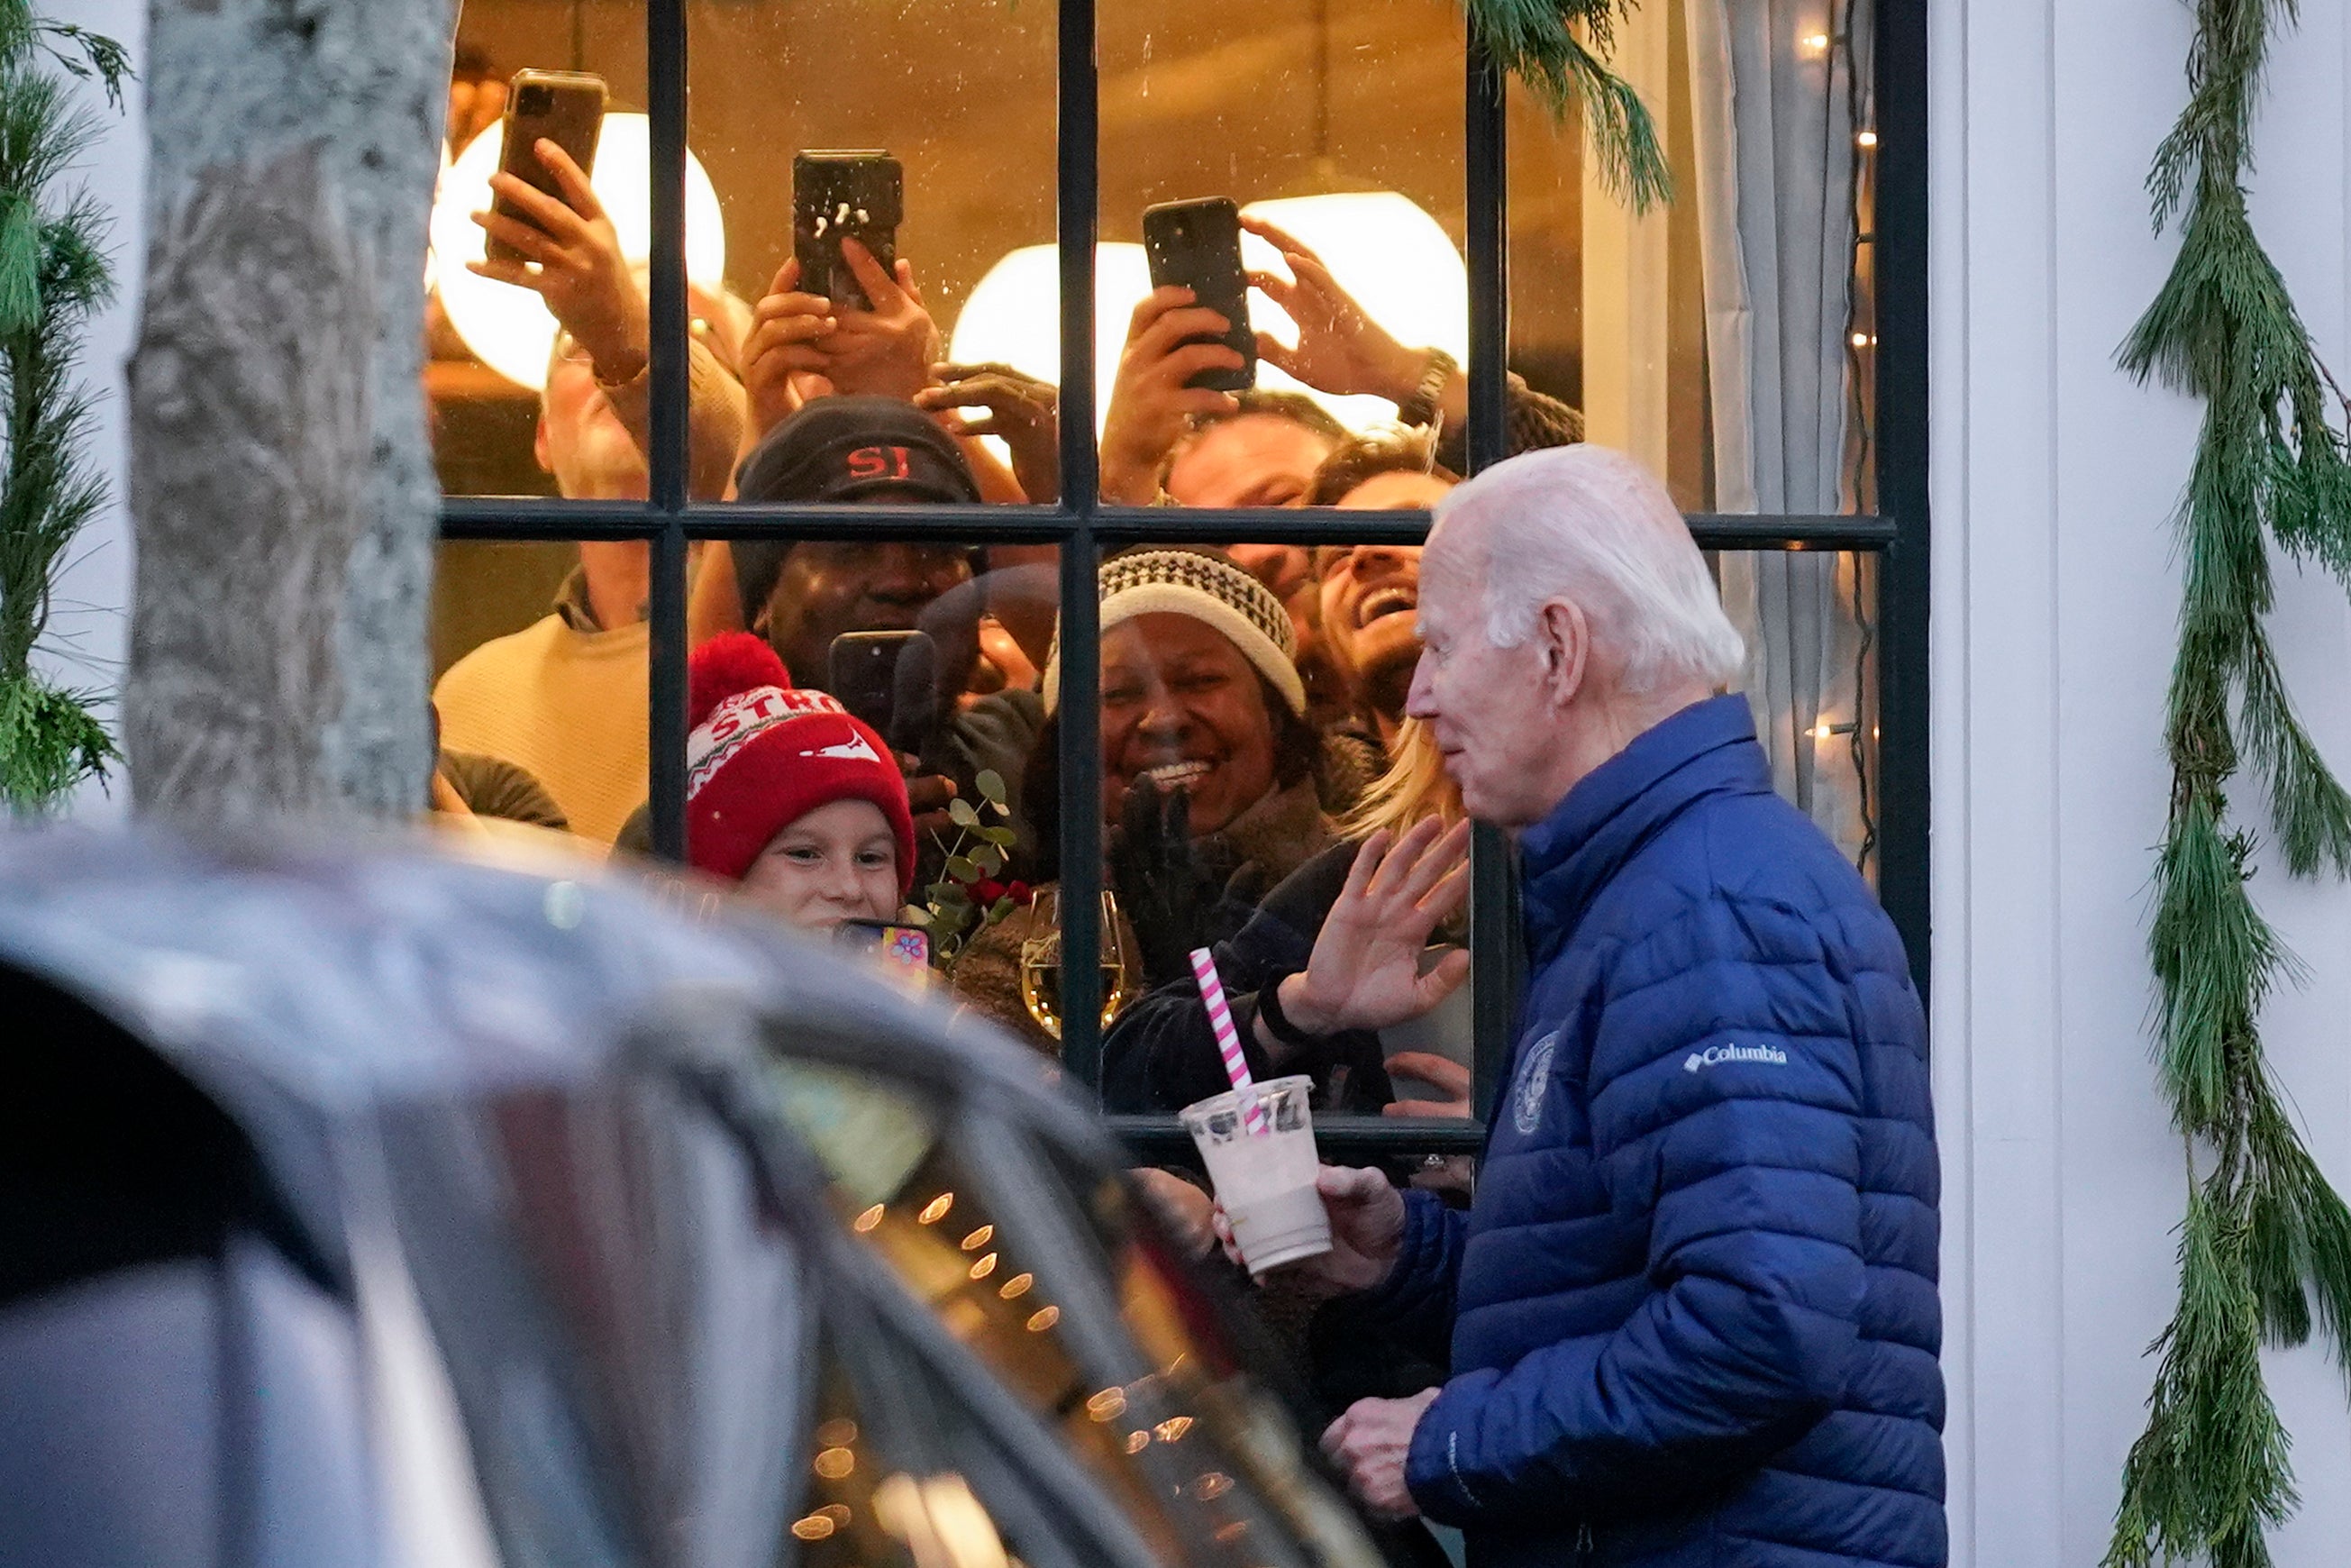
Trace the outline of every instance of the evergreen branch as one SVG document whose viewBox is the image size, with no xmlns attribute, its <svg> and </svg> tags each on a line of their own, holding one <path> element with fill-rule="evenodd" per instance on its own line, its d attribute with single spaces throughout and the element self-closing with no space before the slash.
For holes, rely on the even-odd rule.
<svg viewBox="0 0 2351 1568">
<path fill-rule="evenodd" d="M 2324 867 L 2339 877 L 2351 875 L 2351 798 L 2325 765 L 2295 713 L 2264 632 L 2254 627 L 2244 665 L 2241 707 L 2249 753 L 2268 783 L 2270 813 L 2290 871 L 2298 875 L 2313 875 Z"/>
<path fill-rule="evenodd" d="M 1613 53 L 1618 11 L 1629 12 L 1637 0 L 1462 0 L 1470 33 L 1496 63 L 1518 76 L 1559 120 L 1579 101 L 1584 110 L 1604 189 L 1638 214 L 1672 200 L 1671 175 L 1654 120 L 1636 91 L 1604 63 Z"/>
<path fill-rule="evenodd" d="M 61 68 L 80 79 L 99 79 L 111 107 L 121 109 L 123 82 L 136 78 L 124 47 L 116 40 L 76 25 L 44 20 L 37 25 L 37 32 L 47 36 L 44 41 L 47 53 Z M 62 48 L 46 38 L 60 39 L 68 47 Z"/>
</svg>

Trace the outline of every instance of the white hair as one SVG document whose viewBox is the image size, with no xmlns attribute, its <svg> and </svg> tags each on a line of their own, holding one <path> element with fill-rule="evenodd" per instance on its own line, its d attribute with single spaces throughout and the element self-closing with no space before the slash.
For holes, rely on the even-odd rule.
<svg viewBox="0 0 2351 1568">
<path fill-rule="evenodd" d="M 1496 465 L 1452 491 L 1436 508 L 1438 523 L 1473 524 L 1483 556 L 1483 594 L 1488 638 L 1497 648 L 1517 647 L 1529 636 L 1545 602 L 1564 598 L 1583 610 L 1594 641 L 1621 661 L 1623 692 L 1636 700 L 1691 684 L 1718 688 L 1735 684 L 1744 665 L 1745 643 L 1722 610 L 1718 588 L 1677 508 L 1660 482 L 1633 458 L 1606 447 L 1580 444 L 1528 453 Z"/>
</svg>

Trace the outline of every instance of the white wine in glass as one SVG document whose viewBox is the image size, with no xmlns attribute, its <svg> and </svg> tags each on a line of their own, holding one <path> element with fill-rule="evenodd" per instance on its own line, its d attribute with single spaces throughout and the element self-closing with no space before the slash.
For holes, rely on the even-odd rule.
<svg viewBox="0 0 2351 1568">
<path fill-rule="evenodd" d="M 1055 1040 L 1062 1039 L 1061 992 L 1062 956 L 1061 935 L 1057 927 L 1024 942 L 1021 951 L 1020 988 L 1022 1002 L 1031 1018 Z M 1107 891 L 1102 895 L 1102 917 L 1101 928 L 1102 1028 L 1108 1029 L 1128 999 L 1115 901 Z M 1058 927 L 1057 890 L 1040 890 L 1033 904 L 1039 924 Z"/>
</svg>

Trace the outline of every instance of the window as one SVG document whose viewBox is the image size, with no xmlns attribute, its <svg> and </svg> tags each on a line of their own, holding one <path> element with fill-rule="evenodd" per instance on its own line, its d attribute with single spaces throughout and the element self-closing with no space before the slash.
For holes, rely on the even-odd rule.
<svg viewBox="0 0 2351 1568">
<path fill-rule="evenodd" d="M 1706 0 L 1634 12 L 1617 61 L 1653 109 L 1678 196 L 1638 218 L 1615 203 L 1588 140 L 1489 70 L 1450 0 L 1295 0 L 1243 13 L 1149 0 L 972 0 L 894 13 L 834 0 L 465 0 L 453 100 L 454 168 L 478 182 L 494 162 L 503 83 L 524 66 L 597 72 L 611 96 L 594 179 L 646 301 L 646 361 L 607 353 L 502 284 L 490 309 L 452 298 L 473 234 L 455 174 L 435 232 L 433 397 L 445 493 L 436 665 L 515 660 L 479 647 L 568 616 L 613 643 L 535 670 L 572 683 L 559 748 L 594 723 L 643 730 L 640 771 L 600 795 L 560 761 L 546 784 L 574 831 L 680 858 L 686 840 L 689 653 L 717 629 L 762 629 L 799 685 L 866 685 L 894 748 L 915 758 L 923 885 L 953 880 L 974 908 L 1011 907 L 958 964 L 957 990 L 1060 1057 L 1139 1145 L 1175 1144 L 1184 1073 L 1154 1080 L 1147 1028 L 1169 963 L 1115 861 L 1165 787 L 1185 784 L 1195 841 L 1224 832 L 1214 890 L 1254 908 L 1335 843 L 1333 828 L 1397 750 L 1393 640 L 1433 497 L 1448 477 L 1580 427 L 1650 462 L 1682 504 L 1752 648 L 1749 685 L 1779 783 L 1868 873 L 1923 967 L 1926 936 L 1923 6 L 1915 0 L 1822 0 L 1760 9 Z M 841 390 L 882 392 L 935 352 L 993 434 L 926 456 L 925 437 L 868 442 L 903 506 L 877 511 L 846 466 L 825 484 L 786 464 L 732 465 L 812 391 L 802 370 L 749 388 L 793 233 L 794 153 L 886 148 L 923 325 L 910 312 Z M 1113 404 L 1131 316 L 1149 290 L 1144 208 L 1212 194 L 1238 203 L 1248 266 L 1274 276 L 1249 308 L 1271 336 L 1251 402 L 1141 447 Z M 1473 985 L 1415 1050 L 1451 1062 L 1427 1081 L 1354 1062 L 1364 1110 L 1395 1099 L 1485 1105 L 1508 1048 L 1515 955 L 1506 847 L 1481 835 L 1466 929 Z M 1261 634 L 1203 641 L 1104 597 L 1119 574 L 1197 575 L 1203 548 L 1239 573 L 1204 589 Z M 1381 326 L 1383 349 L 1342 365 L 1305 363 L 1289 316 L 1315 309 L 1293 244 Z M 1442 1155 L 1478 1147 L 1473 1119 L 1339 1115 L 1319 1123 L 1326 1149 Z M 1364 434 L 1364 412 L 1415 398 L 1439 347 L 1468 367 L 1434 380 L 1434 429 Z M 1154 694 L 1188 710 L 1216 742 L 1195 755 L 1136 728 Z M 453 750 L 483 750 L 476 703 L 461 719 L 443 705 Z M 563 419 L 604 382 L 611 422 Z M 946 788 L 1002 852 L 979 852 Z M 1051 883 L 1050 913 L 1014 895 Z"/>
</svg>

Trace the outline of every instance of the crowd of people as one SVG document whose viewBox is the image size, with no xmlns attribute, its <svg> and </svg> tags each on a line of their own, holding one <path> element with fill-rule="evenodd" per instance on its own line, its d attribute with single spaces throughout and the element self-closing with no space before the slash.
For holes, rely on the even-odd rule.
<svg viewBox="0 0 2351 1568">
<path fill-rule="evenodd" d="M 1308 1040 L 1266 1016 L 1260 988 L 1303 959 L 1364 838 L 1461 816 L 1426 736 L 1402 713 L 1416 659 L 1416 547 L 1242 545 L 1129 549 L 1100 568 L 1102 796 L 1114 1001 L 1104 1048 L 1108 1108 L 1169 1113 L 1224 1081 L 1186 955 L 1215 948 L 1259 1071 L 1311 1072 L 1323 1110 L 1455 1110 L 1467 1098 L 1467 1003 L 1452 998 L 1404 1028 Z M 696 543 L 691 559 L 688 857 L 799 926 L 940 918 L 940 886 L 972 911 L 947 980 L 962 1001 L 1054 1052 L 1059 1021 L 1030 1006 L 1021 966 L 1061 880 L 1056 547 L 939 543 L 915 537 Z M 949 364 L 910 257 L 887 267 L 849 237 L 841 247 L 862 299 L 810 294 L 788 258 L 755 303 L 697 289 L 691 296 L 690 491 L 696 498 L 887 507 L 1059 498 L 1059 412 L 1054 387 L 998 364 Z M 1444 352 L 1400 342 L 1363 311 L 1309 246 L 1272 225 L 1246 219 L 1288 268 L 1250 278 L 1298 327 L 1294 345 L 1260 332 L 1259 356 L 1324 393 L 1383 395 L 1399 408 L 1395 425 L 1354 434 L 1303 394 L 1195 387 L 1200 372 L 1238 366 L 1222 318 L 1178 287 L 1160 288 L 1134 308 L 1105 412 L 1098 482 L 1105 502 L 1179 507 L 1429 507 L 1458 482 L 1467 409 L 1466 378 Z M 459 658 L 434 693 L 443 750 L 434 802 L 447 813 L 513 817 L 631 852 L 650 849 L 646 724 L 650 546 L 588 540 L 546 618 Z M 641 500 L 650 486 L 650 322 L 645 288 L 581 170 L 551 141 L 536 146 L 559 195 L 502 172 L 478 225 L 522 258 L 474 263 L 477 272 L 538 295 L 557 321 L 534 451 L 563 497 Z M 1575 412 L 1510 380 L 1510 430 L 1525 448 L 1577 440 Z M 979 878 L 956 847 L 987 780 L 1006 841 Z M 842 666 L 861 650 L 892 661 L 881 701 Z M 1461 945 L 1458 919 L 1436 935 L 1432 966 Z"/>
<path fill-rule="evenodd" d="M 1099 493 L 1119 505 L 1437 509 L 1428 545 L 1138 547 L 1100 563 L 1099 798 L 1063 799 L 1058 574 L 1050 548 L 948 545 L 877 517 L 872 538 L 701 546 L 693 563 L 686 849 L 694 864 L 804 931 L 913 920 L 931 927 L 957 998 L 1053 1051 L 1060 1024 L 1029 971 L 1057 908 L 1061 813 L 1099 810 L 1104 831 L 1105 1108 L 1170 1113 L 1228 1083 L 1187 955 L 1212 949 L 1252 1071 L 1310 1077 L 1318 1111 L 1468 1114 L 1467 860 L 1472 819 L 1515 831 L 1530 981 L 1473 1202 L 1452 1169 L 1321 1170 L 1332 1250 L 1269 1280 L 1258 1299 L 1332 1420 L 1323 1444 L 1398 1563 L 1437 1561 L 1413 1515 L 1462 1527 L 1477 1564 L 1942 1562 L 1934 1154 L 1920 1013 L 1898 938 L 1849 863 L 1772 789 L 1736 678 L 1742 648 L 1671 497 L 1629 458 L 1575 444 L 1574 412 L 1510 382 L 1511 460 L 1459 488 L 1466 389 L 1451 360 L 1383 331 L 1293 235 L 1252 221 L 1288 269 L 1251 278 L 1298 326 L 1294 346 L 1261 335 L 1258 354 L 1318 391 L 1394 401 L 1395 427 L 1353 434 L 1305 397 L 1195 387 L 1200 372 L 1238 368 L 1221 316 L 1165 287 L 1135 308 L 1104 415 Z M 1061 481 L 1054 390 L 998 365 L 948 365 L 912 267 L 842 243 L 865 305 L 805 293 L 789 261 L 756 305 L 697 299 L 690 413 L 696 496 L 880 507 L 1054 498 Z M 547 619 L 466 655 L 440 682 L 439 808 L 520 817 L 629 849 L 644 838 L 647 547 L 590 542 Z M 643 497 L 648 419 L 644 296 L 576 166 L 542 142 L 561 201 L 501 174 L 497 189 L 538 225 L 480 215 L 529 260 L 483 267 L 542 297 L 561 325 L 540 410 L 538 455 L 567 497 Z M 1177 1170 L 1136 1173 L 1201 1254 L 1235 1244 L 1203 1187 Z"/>
</svg>

